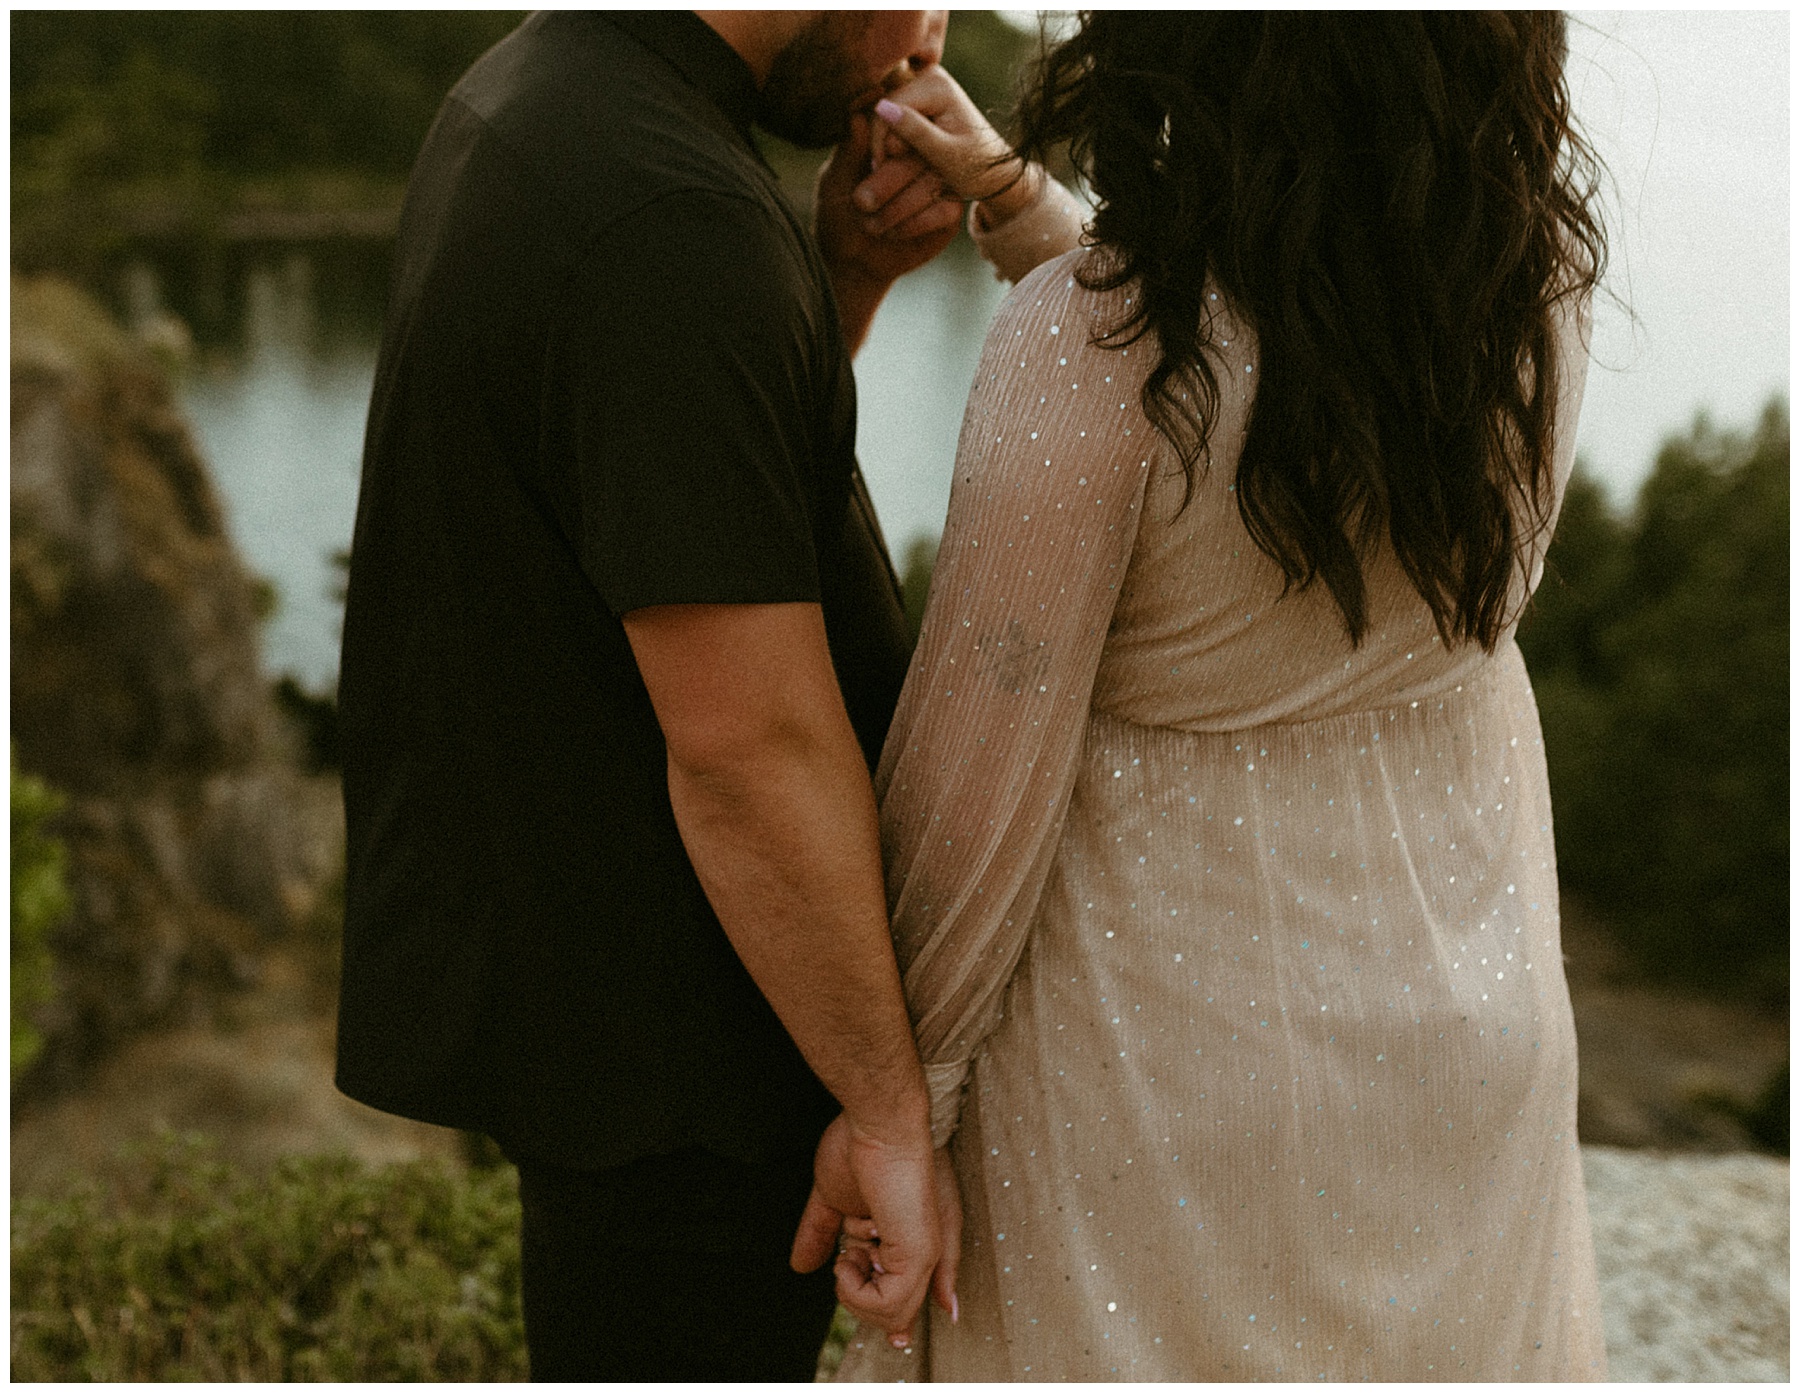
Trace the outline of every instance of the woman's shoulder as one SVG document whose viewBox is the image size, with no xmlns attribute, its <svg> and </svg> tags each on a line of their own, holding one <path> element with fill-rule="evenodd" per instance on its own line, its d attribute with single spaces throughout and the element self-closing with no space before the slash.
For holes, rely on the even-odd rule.
<svg viewBox="0 0 1800 1393">
<path fill-rule="evenodd" d="M 1129 314 L 1130 290 L 1091 289 L 1084 281 L 1088 249 L 1076 249 L 1043 263 L 1018 283 L 996 315 L 970 397 L 958 459 L 957 480 L 989 487 L 1026 484 L 1036 493 L 1085 490 L 1098 470 L 1121 469 L 1160 448 L 1139 406 L 1140 389 L 1155 356 L 1146 344 L 1112 336 Z"/>
<path fill-rule="evenodd" d="M 1096 249 L 1089 246 L 1078 246 L 1044 261 L 1019 280 L 1003 301 L 1001 313 L 1018 312 L 1028 306 L 1034 309 L 1049 307 L 1054 309 L 1078 303 L 1083 297 L 1091 301 L 1109 296 L 1110 292 L 1094 292 L 1082 284 L 1082 273 L 1095 266 Z"/>
<path fill-rule="evenodd" d="M 1022 278 L 1003 301 L 989 332 L 989 351 L 1003 350 L 1008 341 L 1057 350 L 1048 357 L 1046 366 L 1065 367 L 1091 354 L 1104 353 L 1110 358 L 1123 356 L 1126 350 L 1097 342 L 1108 338 L 1130 318 L 1133 295 L 1131 286 L 1097 290 L 1088 284 L 1102 268 L 1095 248 L 1078 247 L 1045 261 Z M 1029 367 L 1029 357 L 1018 366 Z"/>
</svg>

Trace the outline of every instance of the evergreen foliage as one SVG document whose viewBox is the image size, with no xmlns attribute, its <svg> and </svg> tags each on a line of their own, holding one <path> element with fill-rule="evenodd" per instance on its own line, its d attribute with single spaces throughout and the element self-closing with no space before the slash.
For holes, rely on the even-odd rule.
<svg viewBox="0 0 1800 1393">
<path fill-rule="evenodd" d="M 241 176 L 269 175 L 297 167 L 346 169 L 404 179 L 443 96 L 474 60 L 521 22 L 527 11 L 355 10 L 20 10 L 10 19 L 14 169 L 60 167 L 75 173 L 120 178 L 174 175 L 199 167 Z M 979 104 L 998 115 L 1010 107 L 1015 73 L 1037 41 L 990 11 L 959 11 L 947 31 L 946 63 Z"/>
<path fill-rule="evenodd" d="M 1028 64 L 1039 52 L 1040 37 L 1021 30 L 994 11 L 980 10 L 953 10 L 946 34 L 943 67 L 952 74 L 977 106 L 1001 129 L 1006 130 L 1016 104 L 1019 83 Z"/>
<path fill-rule="evenodd" d="M 38 779 L 20 772 L 14 747 L 10 767 L 11 807 L 11 1077 L 16 1079 L 40 1052 L 44 1040 L 31 1019 L 32 1012 L 50 999 L 54 987 L 50 935 L 71 910 L 71 900 L 66 881 L 66 854 L 63 845 L 45 829 L 63 806 L 63 798 Z"/>
<path fill-rule="evenodd" d="M 1578 475 L 1569 490 L 1538 597 L 1520 635 L 1538 697 L 1550 770 L 1559 871 L 1563 884 L 1592 903 L 1647 973 L 1737 995 L 1785 1001 L 1788 925 L 1788 416 L 1784 403 L 1772 402 L 1751 434 L 1718 431 L 1704 419 L 1666 443 L 1629 519 L 1610 515 L 1594 482 Z"/>
<path fill-rule="evenodd" d="M 60 168 L 76 176 L 124 178 L 177 175 L 198 167 L 238 176 L 268 175 L 296 167 L 347 169 L 404 179 L 443 96 L 473 60 L 522 21 L 524 11 L 418 10 L 255 10 L 16 10 L 10 19 L 14 170 Z"/>
</svg>

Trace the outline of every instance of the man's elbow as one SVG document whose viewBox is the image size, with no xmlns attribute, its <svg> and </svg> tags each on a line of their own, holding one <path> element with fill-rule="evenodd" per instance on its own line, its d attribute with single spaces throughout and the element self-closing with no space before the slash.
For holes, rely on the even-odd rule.
<svg viewBox="0 0 1800 1393">
<path fill-rule="evenodd" d="M 758 793 L 779 784 L 797 770 L 810 766 L 827 745 L 816 723 L 796 713 L 762 713 L 754 717 L 732 714 L 664 732 L 671 783 L 679 781 L 691 790 L 721 802 L 740 803 L 752 801 Z"/>
</svg>

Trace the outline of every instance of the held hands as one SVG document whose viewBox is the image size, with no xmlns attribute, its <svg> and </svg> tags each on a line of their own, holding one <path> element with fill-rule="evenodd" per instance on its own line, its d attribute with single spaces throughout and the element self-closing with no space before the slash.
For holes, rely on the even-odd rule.
<svg viewBox="0 0 1800 1393">
<path fill-rule="evenodd" d="M 866 111 L 852 114 L 850 133 L 821 170 L 815 193 L 815 228 L 820 247 L 841 295 L 849 284 L 883 292 L 892 281 L 933 259 L 953 238 L 961 219 L 961 203 L 946 193 L 942 179 L 921 159 L 911 153 L 882 163 L 887 175 L 883 187 L 906 195 L 907 217 L 884 220 L 878 229 L 852 197 L 872 169 L 871 137 L 878 124 Z"/>
<path fill-rule="evenodd" d="M 955 1289 L 960 1253 L 961 1205 L 947 1151 L 932 1151 L 927 1135 L 897 1143 L 873 1136 L 841 1114 L 823 1134 L 815 1156 L 815 1183 L 796 1236 L 791 1261 L 797 1271 L 815 1270 L 836 1251 L 837 1297 L 858 1319 L 885 1329 L 896 1349 L 910 1344 L 917 1317 L 928 1290 L 951 1317 L 960 1315 Z M 845 1238 L 838 1251 L 840 1228 Z"/>
<path fill-rule="evenodd" d="M 980 213 L 988 227 L 998 225 L 1031 204 L 1043 189 L 1044 171 L 1036 166 L 1025 167 L 947 71 L 934 64 L 874 107 L 878 117 L 872 174 L 857 187 L 852 198 L 867 218 L 866 227 L 877 236 L 892 231 L 904 235 L 925 206 L 922 180 L 910 176 L 910 166 L 922 161 L 957 200 L 982 203 Z"/>
<path fill-rule="evenodd" d="M 865 337 L 876 310 L 892 281 L 932 260 L 955 237 L 965 202 L 974 201 L 979 222 L 990 230 L 1031 206 L 1045 191 L 1049 177 L 1039 165 L 1024 166 L 942 66 L 933 63 L 876 105 L 875 114 L 860 111 L 851 116 L 850 133 L 821 170 L 815 194 L 815 232 L 835 289 L 847 343 L 854 353 Z"/>
</svg>

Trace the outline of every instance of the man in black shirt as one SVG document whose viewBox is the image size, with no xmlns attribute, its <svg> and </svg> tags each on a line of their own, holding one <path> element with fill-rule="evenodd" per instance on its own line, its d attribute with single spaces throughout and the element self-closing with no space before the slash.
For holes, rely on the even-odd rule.
<svg viewBox="0 0 1800 1393">
<path fill-rule="evenodd" d="M 954 1194 L 933 1168 L 924 1085 L 889 944 L 870 776 L 908 659 L 897 586 L 853 458 L 856 401 L 849 360 L 891 280 L 943 248 L 959 209 L 926 196 L 900 239 L 876 239 L 853 213 L 850 192 L 868 168 L 870 106 L 893 68 L 941 56 L 942 12 L 539 13 L 477 63 L 443 105 L 410 183 L 368 428 L 346 611 L 340 694 L 349 857 L 337 1082 L 348 1095 L 402 1115 L 491 1133 L 520 1168 L 527 1333 L 537 1379 L 807 1378 L 833 1309 L 832 1274 L 796 1275 L 787 1260 L 817 1161 L 814 1217 L 853 1209 L 878 1221 L 885 1272 L 868 1281 L 840 1262 L 837 1289 L 852 1308 L 904 1339 L 935 1270 L 941 1301 L 954 1283 Z M 845 139 L 821 181 L 816 236 L 797 220 L 750 141 L 751 117 L 809 146 Z M 793 1250 L 802 1267 L 829 1255 L 817 1226 Z"/>
</svg>

